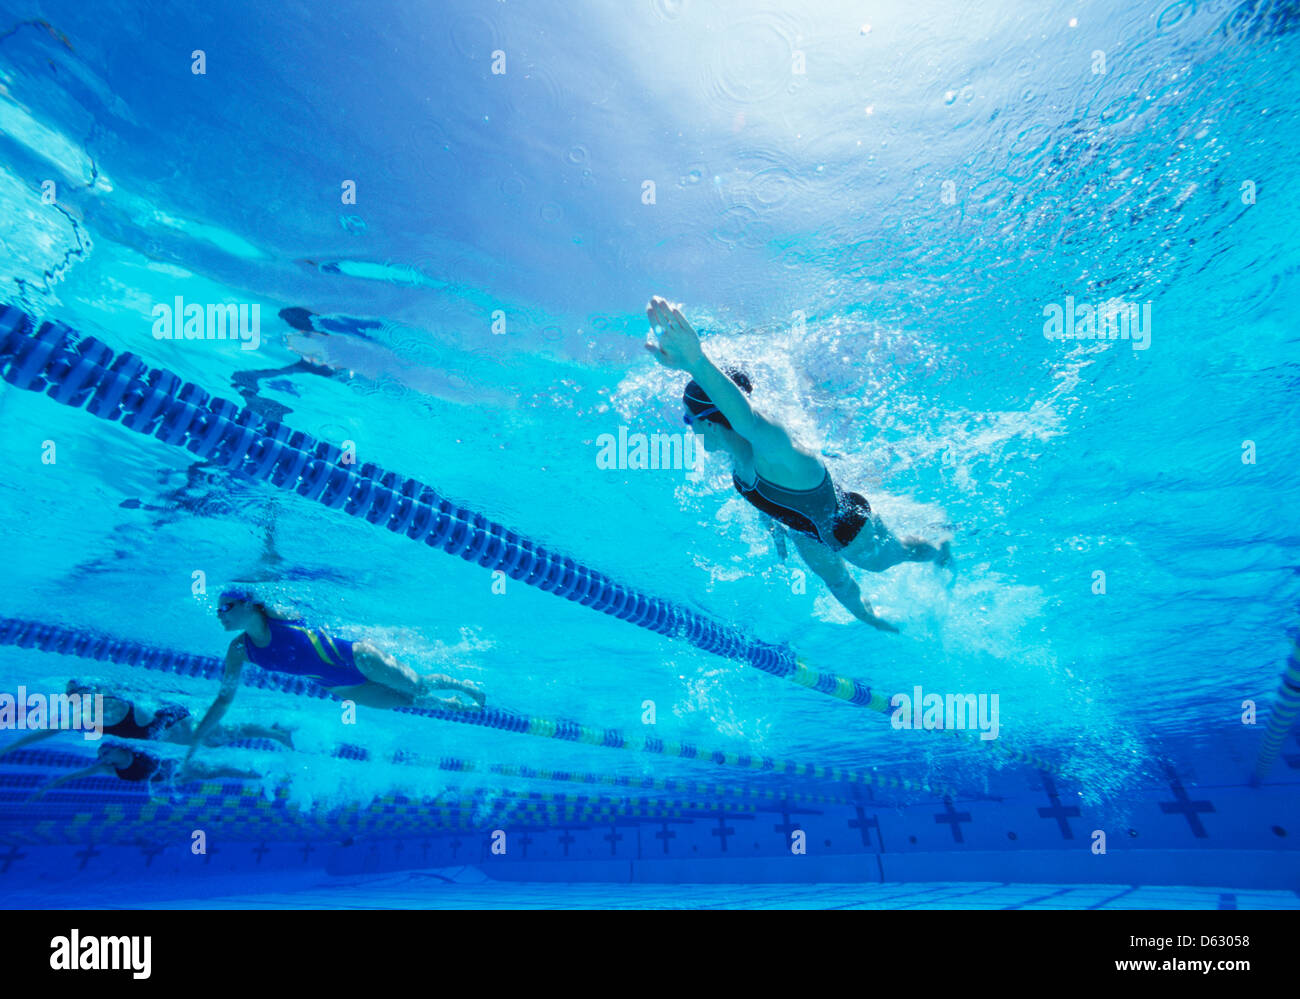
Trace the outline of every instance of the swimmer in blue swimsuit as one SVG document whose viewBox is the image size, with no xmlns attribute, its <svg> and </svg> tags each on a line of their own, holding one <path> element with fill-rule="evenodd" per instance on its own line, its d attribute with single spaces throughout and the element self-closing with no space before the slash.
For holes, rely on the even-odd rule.
<svg viewBox="0 0 1300 999">
<path fill-rule="evenodd" d="M 227 631 L 241 632 L 229 645 L 220 694 L 195 731 L 195 749 L 221 720 L 237 691 L 242 667 L 249 662 L 266 670 L 306 677 L 329 689 L 335 696 L 371 707 L 388 708 L 413 705 L 461 710 L 481 710 L 486 698 L 477 684 L 443 675 L 422 675 L 368 642 L 351 642 L 271 611 L 247 589 L 233 589 L 220 594 L 217 616 Z M 449 690 L 466 695 L 476 703 L 468 708 L 454 697 L 434 697 L 436 690 Z"/>
<path fill-rule="evenodd" d="M 944 566 L 950 559 L 948 542 L 937 546 L 916 538 L 898 539 L 871 510 L 864 496 L 839 489 L 819 457 L 795 443 L 785 429 L 754 411 L 747 397 L 753 386 L 743 372 L 724 373 L 705 356 L 698 335 L 677 307 L 656 296 L 646 310 L 659 341 L 647 340 L 646 348 L 662 366 L 692 375 L 682 398 L 688 411 L 685 417 L 707 452 L 723 451 L 733 459 L 733 482 L 739 494 L 768 517 L 781 557 L 785 557 L 784 538 L 786 531 L 809 567 L 824 580 L 835 598 L 858 619 L 882 631 L 897 632 L 897 628 L 876 615 L 847 568 L 846 562 L 876 573 L 903 562 L 932 561 Z"/>
</svg>

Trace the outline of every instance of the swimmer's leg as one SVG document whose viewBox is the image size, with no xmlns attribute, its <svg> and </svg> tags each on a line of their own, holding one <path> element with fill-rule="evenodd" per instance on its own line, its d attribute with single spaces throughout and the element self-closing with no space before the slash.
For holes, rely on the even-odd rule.
<svg viewBox="0 0 1300 999">
<path fill-rule="evenodd" d="M 385 652 L 366 642 L 356 642 L 352 646 L 353 659 L 359 671 L 372 683 L 382 685 L 409 698 L 405 703 L 428 699 L 434 690 L 449 689 L 464 693 L 482 705 L 486 699 L 477 684 L 457 680 L 445 675 L 421 675 Z M 451 698 L 433 699 L 450 707 L 457 703 Z"/>
<path fill-rule="evenodd" d="M 950 543 L 945 541 L 940 546 L 916 537 L 899 538 L 885 526 L 878 516 L 873 514 L 870 524 L 864 526 L 857 537 L 840 554 L 848 562 L 869 571 L 882 572 L 895 565 L 905 562 L 921 562 L 934 561 L 942 568 L 951 560 Z"/>
<path fill-rule="evenodd" d="M 293 738 L 293 730 L 283 725 L 277 723 L 268 729 L 261 729 L 265 734 L 259 737 L 267 738 L 279 742 L 290 749 L 294 749 Z M 254 727 L 262 728 L 259 725 Z"/>
<path fill-rule="evenodd" d="M 415 671 L 382 650 L 366 642 L 354 642 L 352 648 L 353 660 L 357 668 L 370 683 L 386 687 L 398 694 L 405 695 L 408 704 L 422 692 L 421 678 Z"/>
<path fill-rule="evenodd" d="M 187 716 L 165 730 L 158 736 L 158 741 L 174 744 L 190 746 L 194 744 L 194 722 L 192 718 Z M 208 742 L 209 746 L 214 744 L 210 737 Z"/>
<path fill-rule="evenodd" d="M 480 685 L 471 681 L 458 680 L 446 675 L 438 674 L 432 674 L 421 677 L 431 690 L 444 689 L 457 691 L 465 694 L 474 700 L 481 706 L 485 705 L 486 698 Z"/>
<path fill-rule="evenodd" d="M 376 682 L 368 682 L 360 685 L 330 688 L 330 692 L 340 699 L 353 701 L 358 704 L 373 708 L 388 709 L 400 707 L 416 707 L 443 708 L 449 710 L 479 710 L 476 704 L 471 709 L 454 698 L 440 698 L 432 696 L 426 691 L 414 696 L 400 692 Z"/>
<path fill-rule="evenodd" d="M 249 723 L 236 726 L 221 726 L 211 732 L 205 742 L 205 746 L 220 746 L 236 741 L 248 739 L 269 739 L 280 743 L 290 749 L 294 748 L 291 730 L 279 724 L 269 727 Z M 163 735 L 161 741 L 183 745 L 193 745 L 194 735 L 191 719 L 187 718 L 169 728 Z"/>
<path fill-rule="evenodd" d="M 932 561 L 937 562 L 942 568 L 951 558 L 950 543 L 945 541 L 940 546 L 916 537 L 903 538 L 899 543 L 904 553 L 903 561 L 910 561 L 919 562 Z"/>
<path fill-rule="evenodd" d="M 377 682 L 367 682 L 360 685 L 330 688 L 330 692 L 340 699 L 353 701 L 363 706 L 384 709 L 389 709 L 397 707 L 409 707 L 414 705 L 416 698 L 411 695 L 400 692 Z"/>
<path fill-rule="evenodd" d="M 262 775 L 256 772 L 221 766 L 211 766 L 206 764 L 191 762 L 188 766 L 184 767 L 179 774 L 177 779 L 180 784 L 193 780 L 220 779 L 260 780 Z"/>
</svg>

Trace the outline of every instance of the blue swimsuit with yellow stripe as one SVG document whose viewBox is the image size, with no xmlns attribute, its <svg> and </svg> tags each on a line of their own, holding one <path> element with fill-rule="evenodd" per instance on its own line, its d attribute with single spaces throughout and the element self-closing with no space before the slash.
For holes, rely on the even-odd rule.
<svg viewBox="0 0 1300 999">
<path fill-rule="evenodd" d="M 368 681 L 354 664 L 351 641 L 332 637 L 322 630 L 309 628 L 301 623 L 267 619 L 272 641 L 265 647 L 258 647 L 247 634 L 243 635 L 246 654 L 250 661 L 267 670 L 301 676 L 314 680 L 326 687 L 356 686 Z"/>
</svg>

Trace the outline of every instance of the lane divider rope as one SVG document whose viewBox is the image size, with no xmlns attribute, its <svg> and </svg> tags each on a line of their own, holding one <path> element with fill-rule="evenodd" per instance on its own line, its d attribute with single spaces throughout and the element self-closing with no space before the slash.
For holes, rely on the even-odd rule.
<svg viewBox="0 0 1300 999">
<path fill-rule="evenodd" d="M 1265 736 L 1260 748 L 1251 782 L 1256 784 L 1265 779 L 1273 766 L 1288 733 L 1300 710 L 1300 643 L 1293 642 L 1272 707 Z"/>
</svg>

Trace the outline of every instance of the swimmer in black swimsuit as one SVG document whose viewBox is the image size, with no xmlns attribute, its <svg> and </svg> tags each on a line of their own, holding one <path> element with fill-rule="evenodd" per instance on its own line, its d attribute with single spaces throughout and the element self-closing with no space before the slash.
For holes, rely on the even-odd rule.
<svg viewBox="0 0 1300 999">
<path fill-rule="evenodd" d="M 181 784 L 198 780 L 233 779 L 250 780 L 261 779 L 261 774 L 251 771 L 189 763 L 178 768 L 177 761 L 134 750 L 120 744 L 104 743 L 98 748 L 96 764 L 62 776 L 49 782 L 28 798 L 29 802 L 37 800 L 59 785 L 78 779 L 102 775 L 114 775 L 124 781 L 144 784 L 151 795 L 154 785 L 170 783 Z"/>
<path fill-rule="evenodd" d="M 102 716 L 97 720 L 103 727 L 102 734 L 131 740 L 158 741 L 191 746 L 194 741 L 194 725 L 188 709 L 176 704 L 164 704 L 152 711 L 110 691 L 81 683 L 74 679 L 67 683 L 66 694 L 93 697 L 102 695 Z M 205 745 L 216 746 L 243 739 L 265 738 L 279 742 L 292 750 L 293 744 L 289 730 L 279 724 L 269 728 L 254 724 L 213 729 L 205 741 Z M 51 728 L 31 732 L 0 750 L 0 756 L 60 734 L 64 730 Z"/>
<path fill-rule="evenodd" d="M 458 710 L 481 710 L 486 699 L 479 685 L 445 675 L 422 675 L 370 643 L 343 639 L 291 617 L 273 612 L 250 591 L 241 587 L 220 594 L 217 616 L 227 631 L 241 632 L 229 645 L 220 693 L 196 729 L 198 735 L 189 756 L 194 756 L 199 740 L 217 725 L 235 696 L 243 667 L 248 662 L 267 670 L 307 677 L 341 698 L 371 707 L 388 708 L 413 705 Z M 455 698 L 434 696 L 437 690 L 449 690 L 463 694 L 475 703 L 467 706 Z"/>
<path fill-rule="evenodd" d="M 735 487 L 746 500 L 767 515 L 783 559 L 786 529 L 807 565 L 825 581 L 834 597 L 857 618 L 882 631 L 897 632 L 897 628 L 875 614 L 847 569 L 846 561 L 875 573 L 907 561 L 933 561 L 945 566 L 950 558 L 948 542 L 938 546 L 916 538 L 898 539 L 870 509 L 868 501 L 859 494 L 840 490 L 819 458 L 795 443 L 784 428 L 755 412 L 747 397 L 753 386 L 742 372 L 722 373 L 704 353 L 697 334 L 676 306 L 657 296 L 648 303 L 647 316 L 660 339 L 647 341 L 646 348 L 666 368 L 685 371 L 693 377 L 682 397 L 688 411 L 686 418 L 708 452 L 723 451 L 732 457 Z"/>
</svg>

